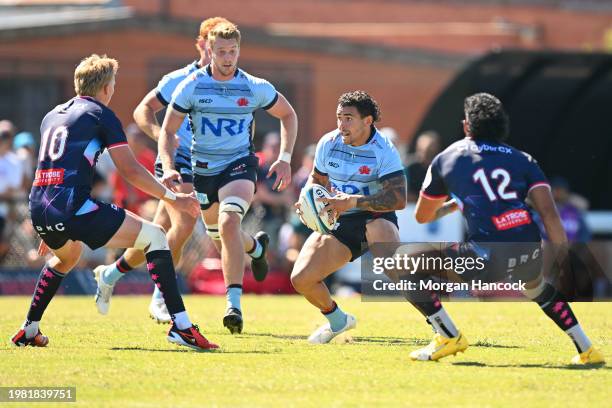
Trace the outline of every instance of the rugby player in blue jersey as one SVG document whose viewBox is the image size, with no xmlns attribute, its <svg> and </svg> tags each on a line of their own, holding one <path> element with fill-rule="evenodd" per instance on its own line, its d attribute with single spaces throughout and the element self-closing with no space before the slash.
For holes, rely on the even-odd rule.
<svg viewBox="0 0 612 408">
<path fill-rule="evenodd" d="M 430 222 L 460 209 L 468 224 L 468 242 L 453 244 L 442 250 L 443 257 L 482 258 L 487 261 L 484 270 L 475 274 L 466 272 L 455 275 L 464 280 L 484 280 L 493 282 L 506 279 L 525 282 L 524 295 L 537 303 L 545 314 L 571 338 L 578 352 L 571 362 L 575 364 L 604 363 L 604 358 L 587 337 L 569 305 L 555 287 L 543 279 L 540 232 L 525 201 L 530 200 L 543 222 L 547 234 L 557 253 L 556 259 L 564 259 L 567 249 L 567 238 L 555 206 L 548 181 L 535 160 L 529 155 L 504 143 L 509 131 L 509 119 L 500 101 L 490 94 L 480 93 L 466 98 L 464 105 L 465 118 L 462 125 L 466 138 L 454 143 L 434 158 L 428 170 L 415 211 L 416 220 L 421 223 Z M 420 310 L 438 331 L 428 346 L 409 354 L 413 360 L 435 360 L 466 349 L 469 344 L 448 318 L 443 331 L 436 326 L 435 318 L 441 307 L 440 301 L 422 302 Z"/>
<path fill-rule="evenodd" d="M 337 194 L 331 199 L 321 199 L 339 215 L 337 228 L 329 234 L 312 233 L 304 244 L 296 261 L 291 277 L 293 287 L 321 312 L 329 321 L 310 334 L 309 341 L 314 344 L 326 344 L 339 334 L 357 326 L 355 317 L 342 311 L 332 299 L 329 291 L 323 280 L 348 262 L 359 258 L 367 249 L 366 243 L 397 243 L 399 239 L 396 211 L 406 207 L 407 185 L 400 157 L 392 142 L 378 131 L 374 125 L 380 116 L 379 105 L 364 91 L 354 91 L 342 95 L 339 99 L 337 109 L 337 129 L 324 135 L 317 144 L 314 168 L 306 185 L 318 184 Z M 299 203 L 296 211 L 300 213 Z"/>
<path fill-rule="evenodd" d="M 158 144 L 163 170 L 162 182 L 169 187 L 181 177 L 175 166 L 173 136 L 188 114 L 193 134 L 192 155 L 191 159 L 194 176 L 194 187 L 202 212 L 202 217 L 208 233 L 221 253 L 222 266 L 227 292 L 227 309 L 222 323 L 232 333 L 240 333 L 243 328 L 241 302 L 245 250 L 251 257 L 255 279 L 262 280 L 267 272 L 265 254 L 269 239 L 265 233 L 259 233 L 253 237 L 241 230 L 241 222 L 253 199 L 255 189 L 257 158 L 254 154 L 252 142 L 253 130 L 253 112 L 261 108 L 281 121 L 281 152 L 277 161 L 272 164 L 268 175 L 277 174 L 273 187 L 282 190 L 288 187 L 291 181 L 290 159 L 297 134 L 297 116 L 288 101 L 268 81 L 252 76 L 237 67 L 240 51 L 241 33 L 233 23 L 223 23 L 215 26 L 208 34 L 207 50 L 211 57 L 210 64 L 188 76 L 176 89 L 163 123 Z"/>
<path fill-rule="evenodd" d="M 30 209 L 32 224 L 43 241 L 40 252 L 50 249 L 54 255 L 43 268 L 36 286 L 26 319 L 21 328 L 11 339 L 15 346 L 46 346 L 50 340 L 40 332 L 39 324 L 45 310 L 61 284 L 63 278 L 78 263 L 84 242 L 93 250 L 103 246 L 115 248 L 135 248 L 145 252 L 148 270 L 156 286 L 161 292 L 172 318 L 173 323 L 168 333 L 168 341 L 199 350 L 213 349 L 219 347 L 208 341 L 190 321 L 178 290 L 172 257 L 165 234 L 162 228 L 114 205 L 98 201 L 90 196 L 95 165 L 100 154 L 107 148 L 120 174 L 129 182 L 154 197 L 161 199 L 175 210 L 197 216 L 198 202 L 192 195 L 173 192 L 161 184 L 135 160 L 119 120 L 107 106 L 113 96 L 118 65 L 116 60 L 95 54 L 82 60 L 74 72 L 76 97 L 56 107 L 46 115 L 41 124 L 41 142 L 35 179 L 30 195 Z"/>
<path fill-rule="evenodd" d="M 230 23 L 227 19 L 219 17 L 205 19 L 201 24 L 195 48 L 199 51 L 199 59 L 164 76 L 155 88 L 146 95 L 134 111 L 134 119 L 142 131 L 154 140 L 158 141 L 160 129 L 156 114 L 170 103 L 174 91 L 185 78 L 211 61 L 205 47 L 209 31 L 219 23 Z M 110 265 L 102 265 L 94 269 L 98 287 L 95 299 L 98 311 L 102 314 L 108 314 L 110 301 L 115 283 L 129 271 L 145 262 L 144 252 L 134 249 L 128 249 L 119 260 Z M 189 213 L 175 211 L 160 200 L 153 222 L 165 228 L 175 265 L 180 261 L 184 245 L 190 237 L 196 221 Z M 176 133 L 178 141 L 174 162 L 175 168 L 181 176 L 182 183 L 176 185 L 174 190 L 188 194 L 193 192 L 193 174 L 191 166 L 191 147 L 193 135 L 186 117 Z M 160 323 L 170 322 L 170 316 L 159 289 L 155 287 L 149 307 L 150 316 Z M 159 179 L 163 174 L 159 154 L 155 165 L 156 175 Z M 267 267 L 263 261 L 254 261 L 253 269 Z"/>
</svg>

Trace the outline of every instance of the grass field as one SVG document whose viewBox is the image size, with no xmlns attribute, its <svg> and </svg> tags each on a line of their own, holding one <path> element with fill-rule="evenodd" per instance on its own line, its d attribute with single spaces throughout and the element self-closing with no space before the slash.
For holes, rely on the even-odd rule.
<svg viewBox="0 0 612 408">
<path fill-rule="evenodd" d="M 612 387 L 611 365 L 593 369 L 576 369 L 567 364 L 575 352 L 570 340 L 531 303 L 448 303 L 447 308 L 472 345 L 465 353 L 435 363 L 410 362 L 408 351 L 429 342 L 432 333 L 420 316 L 406 303 L 363 303 L 357 298 L 339 301 L 344 309 L 355 314 L 359 321 L 356 331 L 330 345 L 314 346 L 306 344 L 306 336 L 324 319 L 300 297 L 268 297 L 246 296 L 243 300 L 245 315 L 245 334 L 230 336 L 221 325 L 224 298 L 190 296 L 185 299 L 192 320 L 200 324 L 208 337 L 223 346 L 220 352 L 199 353 L 172 345 L 165 340 L 166 326 L 156 325 L 147 315 L 148 297 L 114 297 L 109 316 L 98 316 L 91 297 L 57 297 L 49 308 L 40 329 L 51 338 L 49 346 L 43 349 L 11 347 L 7 340 L 20 325 L 29 302 L 27 297 L 0 297 L 0 386 L 77 386 L 77 406 L 98 407 L 301 406 L 609 406 Z M 610 360 L 612 356 L 612 309 L 610 303 L 574 304 L 574 310 L 591 338 Z"/>
</svg>

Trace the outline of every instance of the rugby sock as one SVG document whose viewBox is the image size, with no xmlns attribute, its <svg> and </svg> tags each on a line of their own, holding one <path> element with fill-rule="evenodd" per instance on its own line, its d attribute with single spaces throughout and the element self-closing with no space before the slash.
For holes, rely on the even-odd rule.
<svg viewBox="0 0 612 408">
<path fill-rule="evenodd" d="M 409 291 L 405 292 L 405 296 L 408 301 L 422 314 L 426 317 L 433 315 L 442 309 L 441 301 L 437 295 L 433 292 L 422 290 L 416 290 L 414 291 Z"/>
<path fill-rule="evenodd" d="M 125 275 L 123 274 L 133 269 L 125 260 L 123 256 L 111 266 L 105 269 L 102 275 L 103 282 L 109 285 L 113 285 Z"/>
<path fill-rule="evenodd" d="M 157 285 L 155 285 L 154 290 L 152 297 L 152 299 L 159 302 L 163 302 L 163 296 Z"/>
<path fill-rule="evenodd" d="M 346 325 L 347 319 L 347 315 L 340 309 L 338 305 L 334 302 L 331 310 L 327 311 L 322 311 L 322 314 L 326 317 L 329 322 L 331 330 L 335 332 L 339 331 Z"/>
<path fill-rule="evenodd" d="M 147 269 L 156 286 L 160 291 L 173 321 L 180 312 L 185 312 L 185 307 L 181 296 L 178 290 L 176 275 L 170 250 L 155 250 L 145 254 L 147 261 Z"/>
<path fill-rule="evenodd" d="M 448 338 L 456 337 L 458 334 L 458 330 L 450 317 L 443 307 L 437 294 L 430 291 L 407 291 L 406 296 L 407 300 L 422 314 L 426 317 L 427 324 L 431 324 L 436 333 Z"/>
<path fill-rule="evenodd" d="M 241 311 L 241 304 L 240 304 L 242 293 L 242 285 L 238 284 L 232 284 L 227 287 L 226 292 L 227 308 L 235 308 Z"/>
<path fill-rule="evenodd" d="M 580 354 L 591 347 L 591 342 L 585 334 L 579 324 L 569 304 L 563 300 L 562 296 L 550 283 L 545 283 L 542 293 L 533 299 L 550 319 L 554 321 L 556 325 L 568 334 Z"/>
<path fill-rule="evenodd" d="M 25 330 L 26 336 L 26 338 L 31 338 L 35 337 L 39 330 L 39 321 L 34 321 L 28 320 L 26 319 L 21 328 Z"/>
<path fill-rule="evenodd" d="M 439 311 L 434 314 L 427 317 L 428 323 L 429 321 L 437 333 L 446 338 L 450 338 L 458 336 L 458 331 L 452 320 L 443 307 L 441 307 Z"/>
<path fill-rule="evenodd" d="M 186 311 L 184 311 L 172 315 L 173 321 L 177 328 L 181 330 L 184 330 L 191 327 L 193 325 L 190 321 Z"/>
<path fill-rule="evenodd" d="M 580 324 L 576 324 L 575 326 L 565 331 L 567 335 L 571 338 L 575 346 L 579 353 L 587 351 L 592 345 L 591 341 L 584 332 Z"/>
<path fill-rule="evenodd" d="M 26 319 L 33 322 L 39 322 L 41 319 L 45 310 L 53 297 L 56 293 L 65 275 L 45 265 L 42 269 L 37 283 L 35 289 L 29 311 Z"/>
<path fill-rule="evenodd" d="M 263 247 L 260 243 L 259 241 L 252 237 L 254 244 L 253 248 L 249 251 L 247 251 L 247 254 L 252 258 L 260 258 L 263 252 Z"/>
</svg>

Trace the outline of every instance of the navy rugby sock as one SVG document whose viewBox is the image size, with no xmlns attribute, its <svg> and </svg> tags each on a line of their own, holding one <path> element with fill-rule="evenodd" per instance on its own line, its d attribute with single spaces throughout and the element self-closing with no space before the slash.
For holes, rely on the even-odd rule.
<svg viewBox="0 0 612 408">
<path fill-rule="evenodd" d="M 36 285 L 29 311 L 27 316 L 27 320 L 36 322 L 41 320 L 44 312 L 57 291 L 65 275 L 48 266 L 42 267 L 42 269 Z"/>
<path fill-rule="evenodd" d="M 174 320 L 174 315 L 185 311 L 185 307 L 181 296 L 179 292 L 176 277 L 176 275 L 170 250 L 155 250 L 145 254 L 147 261 L 147 269 L 156 286 L 162 294 L 167 307 Z"/>
<path fill-rule="evenodd" d="M 582 329 L 569 304 L 565 301 L 560 293 L 550 284 L 546 283 L 541 294 L 534 299 L 534 300 L 549 318 L 571 338 L 578 352 L 581 353 L 587 350 L 591 347 L 591 343 Z"/>
</svg>

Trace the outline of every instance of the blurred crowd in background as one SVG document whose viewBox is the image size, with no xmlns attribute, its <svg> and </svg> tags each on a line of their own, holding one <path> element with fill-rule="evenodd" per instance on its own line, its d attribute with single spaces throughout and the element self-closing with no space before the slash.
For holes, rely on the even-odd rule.
<svg viewBox="0 0 612 408">
<path fill-rule="evenodd" d="M 258 145 L 259 170 L 256 197 L 243 224 L 246 231 L 253 233 L 263 229 L 271 236 L 269 259 L 272 279 L 260 286 L 252 285 L 252 290 L 267 293 L 286 293 L 291 291 L 288 277 L 303 243 L 311 232 L 300 222 L 293 207 L 313 168 L 315 149 L 314 143 L 294 155 L 293 162 L 294 170 L 292 187 L 280 192 L 272 189 L 275 180 L 267 178 L 268 169 L 279 155 L 280 135 L 273 131 L 262 136 Z M 0 268 L 39 268 L 46 260 L 37 255 L 38 239 L 29 221 L 28 198 L 37 161 L 39 135 L 19 131 L 10 120 L 0 120 Z M 219 256 L 205 232 L 202 222 L 198 220 L 194 233 L 186 248 L 178 269 L 191 284 L 192 290 L 208 293 L 224 289 L 220 268 Z M 118 174 L 107 152 L 99 157 L 93 182 L 92 196 L 104 201 L 113 202 L 147 219 L 153 219 L 157 201 L 125 182 Z M 416 202 L 422 182 L 431 161 L 442 148 L 439 135 L 432 131 L 425 132 L 418 136 L 410 148 L 391 127 L 381 127 L 380 131 L 395 143 L 404 163 L 408 186 L 408 204 Z M 591 240 L 591 234 L 583 216 L 589 205 L 585 198 L 574 194 L 566 180 L 552 176 L 551 181 L 553 194 L 570 242 L 587 242 Z M 145 135 L 134 123 L 125 128 L 129 143 L 139 162 L 152 172 L 156 156 L 156 143 Z M 113 262 L 121 253 L 103 248 L 93 251 L 85 248 L 79 269 L 91 269 L 98 265 Z M 244 289 L 250 288 L 248 272 Z M 343 274 L 339 274 L 338 278 L 342 285 Z M 356 282 L 354 276 L 346 280 Z"/>
</svg>

